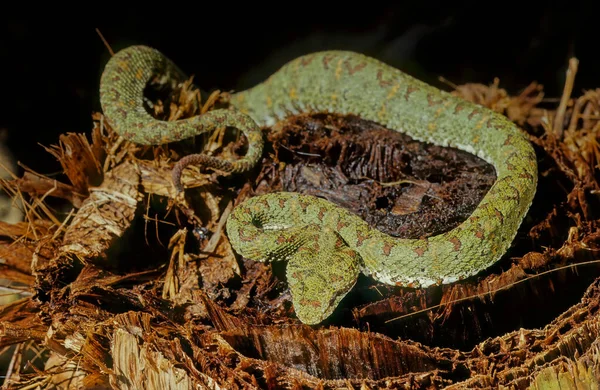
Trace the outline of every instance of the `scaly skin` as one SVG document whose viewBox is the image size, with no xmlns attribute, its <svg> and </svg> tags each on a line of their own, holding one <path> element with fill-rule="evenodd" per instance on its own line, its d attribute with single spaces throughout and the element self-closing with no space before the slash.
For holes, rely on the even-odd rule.
<svg viewBox="0 0 600 390">
<path fill-rule="evenodd" d="M 342 115 L 354 114 L 410 136 L 417 140 L 473 153 L 494 166 L 498 178 L 471 216 L 457 227 L 445 233 L 424 239 L 398 239 L 371 228 L 358 216 L 323 199 L 295 193 L 274 193 L 250 198 L 234 209 L 227 222 L 227 233 L 234 249 L 244 257 L 257 261 L 288 261 L 287 274 L 297 317 L 306 324 L 318 324 L 328 317 L 352 288 L 361 272 L 382 283 L 419 288 L 454 282 L 476 274 L 493 264 L 507 251 L 533 199 L 537 184 L 537 162 L 532 146 L 516 126 L 504 116 L 423 83 L 379 61 L 357 53 L 342 51 L 326 51 L 303 56 L 285 65 L 264 82 L 250 89 L 232 95 L 230 105 L 235 115 L 247 114 L 260 126 L 270 126 L 290 115 L 308 112 L 328 112 Z M 144 78 L 134 78 L 138 68 L 149 68 L 146 63 L 168 63 L 159 53 L 140 47 L 132 47 L 120 57 L 135 56 L 140 52 L 149 53 L 129 69 L 129 81 L 105 85 L 103 91 L 110 90 L 111 101 L 104 106 L 108 117 L 128 117 L 130 111 L 141 117 L 141 103 L 121 104 L 125 111 L 120 113 L 116 106 L 122 101 L 140 101 L 140 86 Z M 144 116 L 148 128 L 129 126 L 126 132 L 141 142 L 165 140 L 178 125 L 165 125 Z M 255 151 L 263 146 L 257 143 Z M 248 142 L 257 142 L 253 137 Z"/>
<path fill-rule="evenodd" d="M 260 129 L 255 121 L 238 111 L 222 109 L 213 110 L 202 115 L 175 121 L 161 121 L 154 118 L 144 107 L 143 93 L 149 81 L 156 75 L 163 76 L 164 80 L 173 86 L 186 80 L 186 76 L 177 66 L 155 49 L 143 46 L 132 46 L 115 54 L 108 62 L 101 77 L 100 88 L 100 101 L 105 117 L 116 132 L 129 141 L 144 145 L 158 145 L 183 140 L 225 126 L 233 127 L 242 131 L 247 138 L 249 146 L 245 156 L 237 161 L 229 161 L 201 154 L 195 154 L 184 157 L 173 168 L 173 179 L 176 190 L 181 193 L 183 189 L 180 180 L 182 169 L 191 164 L 201 164 L 224 172 L 237 173 L 246 171 L 256 164 L 262 154 L 263 140 Z"/>
</svg>

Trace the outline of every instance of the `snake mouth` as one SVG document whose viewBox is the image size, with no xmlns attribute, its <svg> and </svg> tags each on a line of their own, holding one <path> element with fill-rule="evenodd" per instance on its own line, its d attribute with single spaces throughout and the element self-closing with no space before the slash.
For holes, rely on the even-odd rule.
<svg viewBox="0 0 600 390">
<path fill-rule="evenodd" d="M 322 295 L 319 299 L 310 301 L 306 299 L 298 299 L 294 298 L 294 293 L 292 290 L 292 295 L 294 303 L 294 310 L 297 317 L 302 323 L 309 325 L 316 325 L 320 324 L 331 316 L 338 307 L 343 298 L 347 295 L 347 292 L 352 288 L 350 288 L 342 293 L 335 294 L 326 299 Z"/>
</svg>

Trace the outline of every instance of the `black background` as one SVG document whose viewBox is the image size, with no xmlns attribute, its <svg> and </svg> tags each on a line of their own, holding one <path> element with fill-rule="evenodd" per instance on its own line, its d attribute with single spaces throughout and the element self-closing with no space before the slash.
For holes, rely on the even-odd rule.
<svg viewBox="0 0 600 390">
<path fill-rule="evenodd" d="M 18 160 L 44 174 L 60 170 L 58 163 L 37 144 L 49 145 L 58 143 L 58 134 L 68 132 L 90 133 L 92 111 L 99 110 L 98 85 L 101 72 L 110 55 L 94 29 L 99 29 L 115 51 L 130 44 L 144 44 L 156 47 L 177 63 L 186 73 L 195 75 L 195 82 L 204 89 L 241 90 L 261 81 L 287 61 L 299 55 L 321 49 L 351 49 L 373 56 L 437 86 L 449 89 L 437 79 L 442 76 L 456 84 L 468 82 L 492 83 L 495 76 L 500 78 L 500 85 L 514 95 L 534 80 L 543 84 L 548 98 L 560 97 L 569 56 L 575 56 L 581 61 L 573 95 L 600 86 L 598 47 L 598 17 L 588 3 L 536 3 L 415 1 L 386 5 L 365 1 L 338 3 L 335 9 L 327 3 L 285 2 L 259 7 L 254 3 L 155 3 L 144 3 L 143 10 L 123 10 L 121 4 L 90 3 L 85 7 L 19 15 L 4 14 L 0 26 L 0 71 L 3 77 L 0 93 L 0 128 L 8 129 L 10 136 L 8 144 Z"/>
</svg>

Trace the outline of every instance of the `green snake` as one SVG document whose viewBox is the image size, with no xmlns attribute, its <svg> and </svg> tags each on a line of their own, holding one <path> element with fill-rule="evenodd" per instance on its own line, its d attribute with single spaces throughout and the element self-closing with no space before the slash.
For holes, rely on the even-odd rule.
<svg viewBox="0 0 600 390">
<path fill-rule="evenodd" d="M 101 79 L 100 94 L 104 115 L 114 129 L 126 139 L 141 144 L 154 145 L 177 141 L 223 126 L 235 127 L 247 136 L 249 151 L 240 159 L 229 161 L 198 154 L 180 159 L 173 171 L 174 184 L 181 191 L 179 180 L 183 166 L 201 164 L 228 172 L 244 172 L 258 162 L 263 148 L 261 129 L 296 114 L 315 113 L 352 114 L 410 136 L 416 140 L 467 151 L 492 164 L 496 173 L 496 180 L 469 218 L 450 231 L 427 238 L 399 239 L 372 228 L 354 213 L 318 197 L 286 192 L 271 193 L 250 198 L 237 205 L 228 218 L 226 229 L 231 245 L 238 254 L 255 261 L 287 261 L 286 273 L 295 312 L 299 320 L 307 324 L 318 324 L 328 318 L 355 284 L 360 273 L 386 284 L 417 288 L 455 282 L 479 273 L 500 259 L 509 248 L 533 200 L 537 184 L 537 162 L 534 150 L 523 132 L 505 116 L 424 83 L 376 59 L 348 51 L 323 51 L 302 56 L 286 64 L 261 84 L 231 95 L 228 107 L 209 111 L 202 115 L 175 121 L 160 121 L 151 116 L 144 107 L 143 92 L 151 77 L 159 77 L 172 82 L 184 80 L 184 74 L 160 52 L 144 46 L 131 46 L 117 53 L 109 60 Z"/>
</svg>

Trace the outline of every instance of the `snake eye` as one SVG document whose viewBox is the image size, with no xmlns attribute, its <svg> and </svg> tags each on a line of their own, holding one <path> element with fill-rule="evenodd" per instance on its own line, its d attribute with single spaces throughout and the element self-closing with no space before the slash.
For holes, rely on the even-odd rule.
<svg viewBox="0 0 600 390">
<path fill-rule="evenodd" d="M 251 219 L 251 222 L 252 226 L 253 226 L 260 229 L 263 228 L 263 219 L 260 214 L 254 214 Z"/>
</svg>

